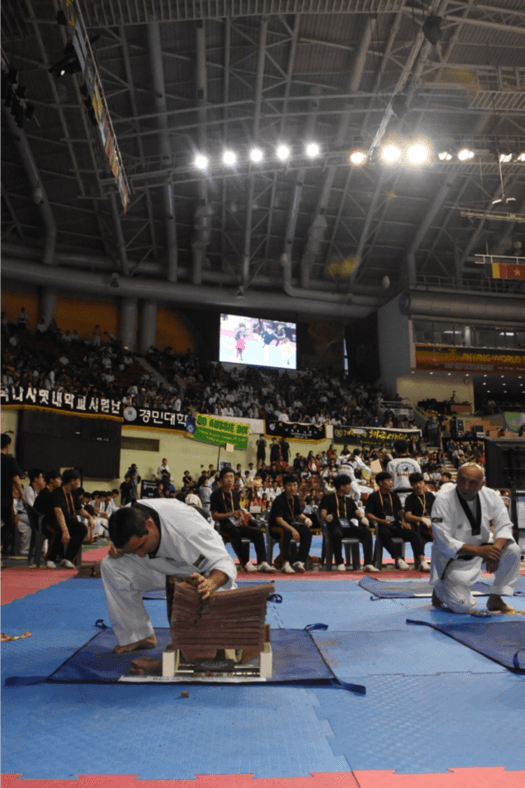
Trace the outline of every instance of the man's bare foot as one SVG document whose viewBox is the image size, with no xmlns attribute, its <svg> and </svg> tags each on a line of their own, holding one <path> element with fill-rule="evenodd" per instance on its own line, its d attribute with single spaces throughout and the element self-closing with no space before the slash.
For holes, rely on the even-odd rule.
<svg viewBox="0 0 525 788">
<path fill-rule="evenodd" d="M 131 661 L 129 669 L 129 675 L 162 675 L 162 659 L 158 659 L 145 657 L 140 657 Z"/>
<path fill-rule="evenodd" d="M 141 650 L 152 649 L 156 647 L 157 643 L 157 639 L 155 635 L 153 635 L 139 641 L 121 646 L 116 646 L 112 652 L 116 654 L 121 654 L 130 653 L 134 651 Z"/>
<path fill-rule="evenodd" d="M 433 588 L 432 595 L 432 605 L 435 607 L 441 607 L 443 606 L 443 602 L 439 599 L 434 589 Z"/>
<path fill-rule="evenodd" d="M 490 594 L 488 598 L 486 606 L 488 610 L 500 612 L 506 614 L 516 614 L 517 612 L 515 609 L 505 603 L 500 595 L 494 594 Z"/>
</svg>

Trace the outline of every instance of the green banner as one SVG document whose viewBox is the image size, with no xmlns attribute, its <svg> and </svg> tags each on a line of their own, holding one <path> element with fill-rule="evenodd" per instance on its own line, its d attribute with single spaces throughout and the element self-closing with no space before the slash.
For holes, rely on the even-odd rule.
<svg viewBox="0 0 525 788">
<path fill-rule="evenodd" d="M 250 430 L 250 424 L 222 419 L 215 416 L 209 415 L 197 414 L 194 419 L 188 418 L 186 429 L 188 436 L 198 441 L 216 445 L 224 445 L 229 444 L 233 445 L 235 449 L 247 449 Z"/>
</svg>

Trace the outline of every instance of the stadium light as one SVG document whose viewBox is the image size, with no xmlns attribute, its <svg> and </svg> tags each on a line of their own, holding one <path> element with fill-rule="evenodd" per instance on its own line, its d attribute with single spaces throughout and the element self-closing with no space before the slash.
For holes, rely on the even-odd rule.
<svg viewBox="0 0 525 788">
<path fill-rule="evenodd" d="M 447 150 L 443 150 L 438 153 L 438 159 L 441 161 L 448 161 L 452 160 L 453 157 L 451 153 L 450 154 Z"/>
<path fill-rule="evenodd" d="M 223 161 L 223 163 L 229 166 L 234 166 L 236 162 L 237 157 L 235 153 L 233 151 L 229 150 L 225 150 L 222 157 Z"/>
<path fill-rule="evenodd" d="M 513 155 L 512 153 L 500 153 L 499 156 L 499 162 L 502 163 L 508 163 L 512 161 Z"/>
<path fill-rule="evenodd" d="M 263 151 L 259 148 L 253 148 L 250 152 L 250 158 L 252 162 L 257 163 L 261 162 L 263 159 Z"/>
<path fill-rule="evenodd" d="M 285 145 L 280 145 L 277 149 L 276 153 L 278 158 L 282 161 L 284 161 L 288 159 L 290 155 L 290 148 Z"/>
<path fill-rule="evenodd" d="M 367 156 L 366 152 L 360 149 L 356 149 L 351 151 L 348 158 L 350 164 L 357 167 L 362 166 L 367 162 Z"/>
<path fill-rule="evenodd" d="M 429 161 L 431 153 L 430 146 L 421 142 L 420 142 L 409 145 L 406 151 L 406 158 L 409 163 L 415 165 L 420 165 Z"/>
<path fill-rule="evenodd" d="M 458 151 L 457 158 L 461 161 L 467 161 L 475 157 L 475 152 L 467 148 L 463 148 Z"/>
<path fill-rule="evenodd" d="M 204 170 L 206 170 L 208 165 L 208 158 L 201 154 L 199 154 L 195 157 L 194 162 L 194 166 L 199 169 Z"/>
<path fill-rule="evenodd" d="M 317 143 L 310 143 L 306 145 L 306 155 L 310 158 L 314 158 L 319 155 L 320 151 L 320 149 Z"/>
<path fill-rule="evenodd" d="M 401 149 L 397 145 L 391 144 L 387 144 L 381 149 L 380 154 L 381 158 L 383 162 L 388 164 L 392 164 L 396 162 L 400 159 L 401 155 Z"/>
<path fill-rule="evenodd" d="M 517 161 L 524 162 L 525 162 L 525 152 L 521 152 L 517 157 Z"/>
</svg>

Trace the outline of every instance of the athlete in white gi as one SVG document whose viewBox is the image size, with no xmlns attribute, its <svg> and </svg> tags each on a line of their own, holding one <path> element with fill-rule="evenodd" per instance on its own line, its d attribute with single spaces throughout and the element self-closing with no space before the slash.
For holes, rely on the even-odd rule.
<svg viewBox="0 0 525 788">
<path fill-rule="evenodd" d="M 409 481 L 409 477 L 413 472 L 421 473 L 421 468 L 418 462 L 408 455 L 408 443 L 404 440 L 397 440 L 394 444 L 394 449 L 396 452 L 396 458 L 390 461 L 387 466 L 387 472 L 390 473 L 393 479 L 393 491 L 399 495 L 402 504 L 404 504 L 406 497 L 413 491 Z"/>
<path fill-rule="evenodd" d="M 456 613 L 470 613 L 476 602 L 471 592 L 472 585 L 481 579 L 483 562 L 489 572 L 494 572 L 492 591 L 488 598 L 487 609 L 508 612 L 513 610 L 502 600 L 502 596 L 512 596 L 520 570 L 520 550 L 512 535 L 512 526 L 505 505 L 495 491 L 484 486 L 484 470 L 474 462 L 461 466 L 458 471 L 456 487 L 440 493 L 434 503 L 431 516 L 434 539 L 432 557 L 430 583 L 433 587 L 432 603 L 436 606 L 445 606 Z M 473 513 L 470 519 L 461 502 Z M 488 544 L 492 530 L 494 534 L 494 542 Z"/>
<path fill-rule="evenodd" d="M 126 507 L 113 514 L 109 522 L 110 535 L 113 543 L 108 556 L 100 564 L 110 621 L 119 644 L 114 650 L 116 654 L 156 647 L 154 630 L 142 600 L 143 591 L 165 590 L 167 574 L 182 577 L 194 576 L 197 589 L 204 600 L 218 588 L 235 589 L 236 568 L 219 535 L 198 512 L 178 500 L 146 499 L 137 501 L 137 508 Z M 140 535 L 136 535 L 137 516 L 140 530 L 146 530 Z M 125 525 L 126 518 L 134 520 L 131 526 Z M 136 534 L 128 536 L 134 529 Z"/>
</svg>

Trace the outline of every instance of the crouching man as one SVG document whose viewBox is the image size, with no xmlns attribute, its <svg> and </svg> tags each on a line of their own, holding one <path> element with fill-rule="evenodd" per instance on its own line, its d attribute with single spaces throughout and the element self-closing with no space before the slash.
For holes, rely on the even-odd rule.
<svg viewBox="0 0 525 788">
<path fill-rule="evenodd" d="M 200 595 L 205 599 L 218 588 L 235 589 L 236 568 L 224 547 L 221 537 L 198 512 L 177 500 L 149 499 L 137 501 L 134 506 L 121 509 L 111 515 L 108 525 L 112 545 L 108 555 L 100 564 L 110 621 L 119 645 L 114 649 L 114 653 L 126 653 L 138 650 L 155 648 L 156 644 L 154 630 L 142 600 L 143 592 L 166 589 L 166 576 L 193 577 Z"/>
<path fill-rule="evenodd" d="M 433 604 L 438 607 L 444 605 L 456 613 L 471 613 L 476 602 L 471 592 L 472 585 L 481 579 L 483 564 L 489 572 L 494 573 L 494 579 L 487 603 L 487 609 L 510 613 L 513 609 L 503 601 L 502 596 L 513 596 L 520 569 L 520 550 L 512 536 L 512 526 L 506 507 L 496 492 L 484 486 L 484 470 L 474 462 L 459 467 L 456 486 L 438 495 L 432 509 L 432 528 L 434 537 L 430 583 L 433 587 Z M 490 542 L 492 531 L 494 542 Z"/>
</svg>

